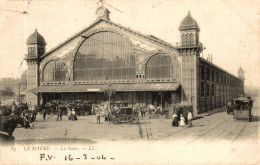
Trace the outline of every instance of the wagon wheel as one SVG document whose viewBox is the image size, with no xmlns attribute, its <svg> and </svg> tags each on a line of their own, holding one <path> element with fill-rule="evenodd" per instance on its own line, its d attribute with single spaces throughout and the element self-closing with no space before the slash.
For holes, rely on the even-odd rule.
<svg viewBox="0 0 260 165">
<path fill-rule="evenodd" d="M 128 122 L 132 124 L 134 124 L 138 123 L 139 119 L 138 121 L 138 118 L 132 115 L 131 114 L 128 118 Z"/>
<path fill-rule="evenodd" d="M 132 122 L 131 116 L 128 116 L 127 120 L 127 124 L 132 124 L 132 123 L 131 120 Z"/>
<path fill-rule="evenodd" d="M 156 113 L 158 114 L 155 114 L 155 118 L 159 119 L 160 118 L 160 114 Z"/>
<path fill-rule="evenodd" d="M 113 124 L 119 124 L 120 122 L 120 117 L 117 117 L 113 118 Z"/>
</svg>

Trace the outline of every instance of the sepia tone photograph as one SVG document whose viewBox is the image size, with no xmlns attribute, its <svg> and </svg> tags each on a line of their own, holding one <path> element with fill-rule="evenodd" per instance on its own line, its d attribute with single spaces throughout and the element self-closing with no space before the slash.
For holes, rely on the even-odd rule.
<svg viewBox="0 0 260 165">
<path fill-rule="evenodd" d="M 260 164 L 259 128 L 260 120 L 259 104 L 260 100 L 260 44 L 260 0 L 230 0 L 69 0 L 62 1 L 54 0 L 2 0 L 0 4 L 0 164 L 6 165 L 63 164 L 239 164 Z"/>
</svg>

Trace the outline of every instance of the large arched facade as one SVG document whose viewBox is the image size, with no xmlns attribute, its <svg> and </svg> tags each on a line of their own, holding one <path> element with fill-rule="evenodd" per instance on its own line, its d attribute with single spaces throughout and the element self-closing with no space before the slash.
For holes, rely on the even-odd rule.
<svg viewBox="0 0 260 165">
<path fill-rule="evenodd" d="M 136 72 L 135 57 L 133 48 L 128 39 L 123 37 L 119 34 L 114 32 L 108 31 L 103 31 L 94 34 L 86 38 L 79 47 L 77 52 L 75 56 L 73 68 L 73 77 L 74 81 L 112 80 L 128 80 L 135 79 Z"/>
<path fill-rule="evenodd" d="M 145 69 L 146 79 L 163 79 L 172 78 L 173 76 L 173 64 L 170 56 L 169 56 L 165 54 L 157 54 L 153 56 L 152 56 L 147 62 Z"/>
<path fill-rule="evenodd" d="M 43 82 L 58 82 L 65 81 L 66 75 L 65 67 L 63 63 L 60 61 L 52 61 L 48 62 L 44 67 L 43 70 L 43 76 L 42 78 Z"/>
</svg>

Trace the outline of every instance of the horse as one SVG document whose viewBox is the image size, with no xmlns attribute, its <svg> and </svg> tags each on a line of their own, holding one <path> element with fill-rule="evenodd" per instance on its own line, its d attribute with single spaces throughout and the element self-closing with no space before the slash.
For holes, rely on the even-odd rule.
<svg viewBox="0 0 260 165">
<path fill-rule="evenodd" d="M 97 120 L 97 124 L 100 124 L 100 117 L 105 117 L 105 122 L 106 120 L 107 119 L 110 124 L 111 116 L 111 110 L 109 106 L 104 106 L 100 108 L 99 108 L 97 112 L 96 113 Z"/>
</svg>

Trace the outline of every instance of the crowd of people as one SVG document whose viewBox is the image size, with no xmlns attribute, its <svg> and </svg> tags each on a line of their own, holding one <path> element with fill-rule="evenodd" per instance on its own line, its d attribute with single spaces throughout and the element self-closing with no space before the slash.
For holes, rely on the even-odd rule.
<svg viewBox="0 0 260 165">
<path fill-rule="evenodd" d="M 11 107 L 11 112 L 19 116 L 21 120 L 20 124 L 26 129 L 29 128 L 35 128 L 34 123 L 36 119 L 37 114 L 40 113 L 42 114 L 43 120 L 46 120 L 46 116 L 48 115 L 50 116 L 57 115 L 56 121 L 62 121 L 62 117 L 67 114 L 69 120 L 73 121 L 78 120 L 77 113 L 74 106 L 64 105 L 59 104 L 53 107 L 48 107 L 44 105 L 37 106 L 35 105 L 33 110 L 29 110 L 27 103 L 19 103 L 18 107 L 14 101 Z M 93 105 L 91 112 L 92 114 L 96 114 L 97 120 L 97 124 L 100 124 L 100 118 L 105 116 L 105 121 L 110 122 L 111 115 L 120 114 L 120 107 L 117 105 L 103 104 L 98 105 Z M 165 111 L 160 105 L 154 106 L 156 105 L 141 106 L 143 105 L 134 105 L 132 110 L 134 114 L 140 118 L 144 118 L 148 114 L 149 119 L 153 118 L 155 114 L 162 115 Z M 178 111 L 173 114 L 172 119 L 172 126 L 176 127 L 181 126 L 181 127 L 185 126 L 192 127 L 192 115 L 191 111 L 187 111 L 183 112 Z"/>
<path fill-rule="evenodd" d="M 17 124 L 19 124 L 25 128 L 25 129 L 29 128 L 33 129 L 35 127 L 34 124 L 38 112 L 34 110 L 32 111 L 29 110 L 27 103 L 25 103 L 19 102 L 17 106 L 15 102 L 13 102 L 11 106 L 11 114 L 17 115 L 19 118 L 19 120 Z"/>
<path fill-rule="evenodd" d="M 187 125 L 188 127 L 192 127 L 193 125 L 192 126 L 192 121 L 193 117 L 191 111 L 185 111 L 184 114 L 182 114 L 179 112 L 175 112 L 172 117 L 173 121 L 172 119 L 172 126 L 176 127 L 180 126 L 182 127 Z"/>
</svg>

